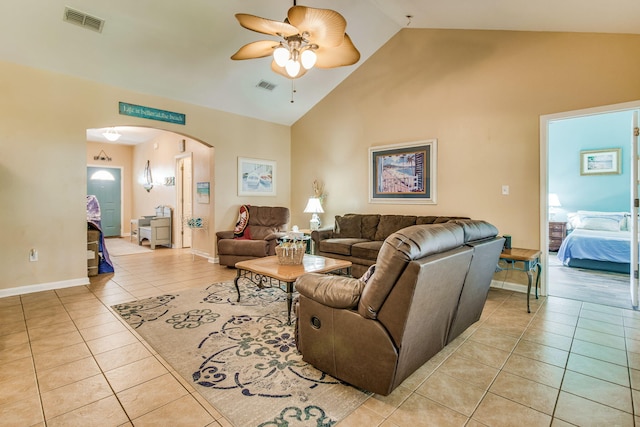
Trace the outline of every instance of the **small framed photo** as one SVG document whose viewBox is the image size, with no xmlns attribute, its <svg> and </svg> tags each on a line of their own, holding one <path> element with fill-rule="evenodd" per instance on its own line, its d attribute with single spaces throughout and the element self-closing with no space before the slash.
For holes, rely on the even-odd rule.
<svg viewBox="0 0 640 427">
<path fill-rule="evenodd" d="M 580 152 L 580 175 L 592 175 L 615 174 L 621 174 L 621 148 L 611 148 L 613 149 L 585 150 Z"/>
<path fill-rule="evenodd" d="M 238 157 L 238 196 L 276 196 L 276 163 L 275 161 Z"/>
<path fill-rule="evenodd" d="M 437 139 L 374 147 L 369 148 L 369 203 L 376 203 L 436 204 L 436 179 Z"/>
</svg>

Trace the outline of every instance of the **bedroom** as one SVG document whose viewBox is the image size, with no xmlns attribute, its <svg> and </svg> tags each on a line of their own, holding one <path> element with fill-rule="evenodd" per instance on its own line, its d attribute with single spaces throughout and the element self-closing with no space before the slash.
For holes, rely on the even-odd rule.
<svg viewBox="0 0 640 427">
<path fill-rule="evenodd" d="M 631 217 L 631 133 L 634 111 L 627 110 L 549 121 L 548 175 L 549 191 L 549 226 L 548 293 L 551 295 L 627 308 L 632 308 L 629 288 L 630 236 L 628 228 Z"/>
</svg>

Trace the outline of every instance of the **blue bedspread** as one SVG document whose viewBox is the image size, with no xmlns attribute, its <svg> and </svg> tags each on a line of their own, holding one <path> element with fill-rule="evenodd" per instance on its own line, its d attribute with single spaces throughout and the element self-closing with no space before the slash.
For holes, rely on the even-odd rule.
<svg viewBox="0 0 640 427">
<path fill-rule="evenodd" d="M 576 229 L 565 238 L 558 252 L 557 257 L 566 266 L 570 259 L 583 259 L 621 263 L 629 263 L 631 258 L 630 251 L 630 233 L 627 231 L 601 231 L 582 229 Z"/>
</svg>

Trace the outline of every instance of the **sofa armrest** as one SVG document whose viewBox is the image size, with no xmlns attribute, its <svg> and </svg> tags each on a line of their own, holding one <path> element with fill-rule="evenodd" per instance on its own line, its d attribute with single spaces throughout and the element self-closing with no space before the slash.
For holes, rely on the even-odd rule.
<svg viewBox="0 0 640 427">
<path fill-rule="evenodd" d="M 232 230 L 227 230 L 225 231 L 220 231 L 216 232 L 216 235 L 218 239 L 233 239 L 234 237 L 234 231 Z"/>
<path fill-rule="evenodd" d="M 332 237 L 333 235 L 333 226 L 329 226 L 327 227 L 321 228 L 318 230 L 313 230 L 311 233 L 311 239 L 312 239 L 314 243 L 316 248 L 319 248 L 319 244 L 321 240 L 327 239 Z"/>
<path fill-rule="evenodd" d="M 365 285 L 363 281 L 351 277 L 321 274 L 315 273 L 308 273 L 301 276 L 296 280 L 295 285 L 296 290 L 302 295 L 326 306 L 341 309 L 353 308 L 357 306 L 363 289 Z"/>
</svg>

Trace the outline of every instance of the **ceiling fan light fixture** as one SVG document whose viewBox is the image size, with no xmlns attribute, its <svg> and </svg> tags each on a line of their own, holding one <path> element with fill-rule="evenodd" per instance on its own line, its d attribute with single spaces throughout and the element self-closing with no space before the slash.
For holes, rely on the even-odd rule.
<svg viewBox="0 0 640 427">
<path fill-rule="evenodd" d="M 317 59 L 317 56 L 314 51 L 310 49 L 305 49 L 300 56 L 301 62 L 303 67 L 308 70 L 312 68 L 315 64 Z"/>
<path fill-rule="evenodd" d="M 286 64 L 285 67 L 286 71 L 289 76 L 293 78 L 297 76 L 299 74 L 301 66 L 299 61 L 293 59 L 289 59 Z"/>
<path fill-rule="evenodd" d="M 267 19 L 244 13 L 235 14 L 236 18 L 242 27 L 255 32 L 279 37 L 281 41 L 265 40 L 255 41 L 241 47 L 236 53 L 230 57 L 234 60 L 244 60 L 272 56 L 271 68 L 275 73 L 294 80 L 302 76 L 310 69 L 314 67 L 325 69 L 352 65 L 358 62 L 361 55 L 345 31 L 347 23 L 343 16 L 337 12 L 329 9 L 320 9 L 302 6 L 297 6 L 294 0 L 294 6 L 288 10 L 287 17 L 284 22 Z"/>
<path fill-rule="evenodd" d="M 278 66 L 283 67 L 285 66 L 290 57 L 290 53 L 288 49 L 281 44 L 280 45 L 280 46 L 274 50 L 273 56 L 275 61 Z"/>
</svg>

